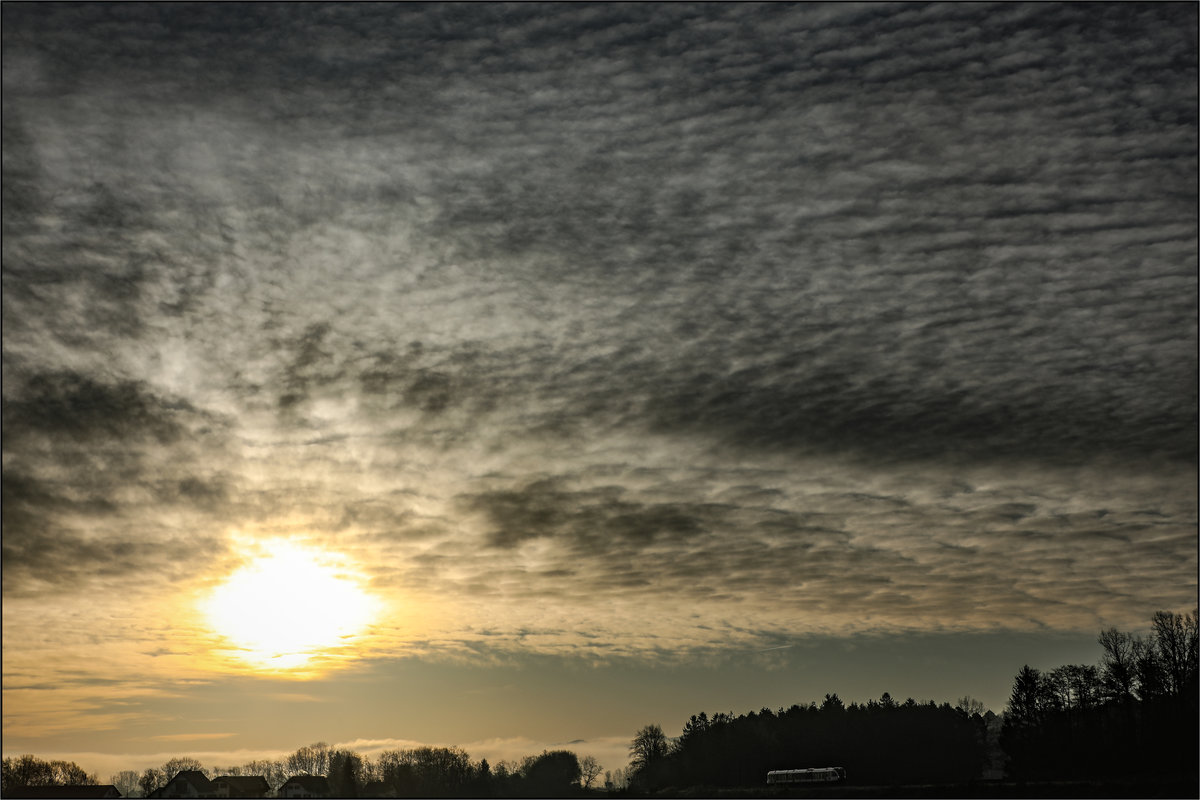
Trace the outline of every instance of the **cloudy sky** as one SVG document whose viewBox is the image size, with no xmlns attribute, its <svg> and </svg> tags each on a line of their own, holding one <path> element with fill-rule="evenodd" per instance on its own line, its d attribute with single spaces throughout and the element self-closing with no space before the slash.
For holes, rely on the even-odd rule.
<svg viewBox="0 0 1200 800">
<path fill-rule="evenodd" d="M 844 699 L 977 697 L 999 712 L 1019 667 L 1097 662 L 1099 629 L 1143 630 L 1154 610 L 1190 611 L 1197 597 L 1197 7 L 1193 4 L 743 5 L 3 5 L 3 751 L 74 754 L 90 769 L 146 765 L 168 755 L 286 751 L 311 742 L 462 744 L 476 757 L 567 743 L 613 770 L 636 729 L 654 721 L 676 734 L 689 713 L 777 708 L 839 692 Z M 357 586 L 370 611 L 296 662 L 264 662 L 211 611 L 213 596 L 283 552 L 312 560 L 291 573 L 317 607 L 352 617 L 321 585 Z M 283 625 L 240 602 L 251 627 Z"/>
</svg>

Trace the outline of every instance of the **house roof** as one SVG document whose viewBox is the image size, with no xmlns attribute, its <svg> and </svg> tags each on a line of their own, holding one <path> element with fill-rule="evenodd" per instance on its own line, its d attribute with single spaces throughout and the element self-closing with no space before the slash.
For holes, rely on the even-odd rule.
<svg viewBox="0 0 1200 800">
<path fill-rule="evenodd" d="M 265 776 L 221 776 L 212 780 L 212 784 L 223 783 L 229 786 L 233 793 L 260 796 L 268 792 L 270 788 Z"/>
<path fill-rule="evenodd" d="M 213 779 L 213 783 L 220 782 L 225 782 L 232 786 L 251 788 L 268 788 L 269 786 L 265 776 L 221 776 Z"/>
<path fill-rule="evenodd" d="M 212 781 L 205 776 L 202 772 L 195 770 L 186 770 L 178 773 L 166 784 L 168 785 L 181 779 L 187 781 L 198 790 L 204 792 L 210 792 L 212 787 Z"/>
<path fill-rule="evenodd" d="M 321 793 L 329 794 L 330 788 L 326 776 L 300 775 L 290 777 L 283 785 L 284 787 L 290 784 L 299 785 L 314 794 Z"/>
</svg>

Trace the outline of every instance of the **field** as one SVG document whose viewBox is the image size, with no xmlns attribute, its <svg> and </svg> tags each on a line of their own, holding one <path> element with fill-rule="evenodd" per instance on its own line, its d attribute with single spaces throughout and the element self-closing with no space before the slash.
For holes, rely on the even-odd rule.
<svg viewBox="0 0 1200 800">
<path fill-rule="evenodd" d="M 1082 781 L 1040 782 L 983 781 L 964 784 L 886 785 L 859 785 L 851 784 L 793 787 L 768 786 L 731 788 L 697 787 L 676 790 L 670 788 L 648 795 L 623 794 L 627 797 L 688 798 L 873 798 L 1200 798 L 1200 781 L 1194 778 L 1161 781 Z"/>
</svg>

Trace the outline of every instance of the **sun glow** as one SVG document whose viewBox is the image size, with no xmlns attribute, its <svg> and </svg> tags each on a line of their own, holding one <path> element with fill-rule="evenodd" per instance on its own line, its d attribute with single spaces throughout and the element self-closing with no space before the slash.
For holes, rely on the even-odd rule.
<svg viewBox="0 0 1200 800">
<path fill-rule="evenodd" d="M 347 570 L 337 554 L 301 548 L 288 543 L 278 543 L 266 553 L 230 575 L 206 600 L 202 607 L 213 630 L 231 644 L 234 654 L 257 669 L 292 670 L 308 666 L 317 656 L 342 656 L 355 637 L 371 620 L 375 611 L 373 599 L 362 590 L 359 577 Z"/>
</svg>

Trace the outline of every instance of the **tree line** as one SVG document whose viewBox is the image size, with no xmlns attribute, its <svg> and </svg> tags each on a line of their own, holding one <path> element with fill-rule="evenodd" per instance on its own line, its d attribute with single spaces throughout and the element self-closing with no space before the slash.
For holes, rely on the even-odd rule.
<svg viewBox="0 0 1200 800">
<path fill-rule="evenodd" d="M 601 788 L 620 794 L 762 786 L 769 770 L 821 766 L 844 766 L 851 782 L 865 785 L 966 784 L 1000 762 L 1008 778 L 1017 780 L 1178 779 L 1195 781 L 1197 768 L 1200 664 L 1196 616 L 1157 612 L 1145 638 L 1111 628 L 1098 634 L 1102 657 L 1097 665 L 1066 665 L 1043 672 L 1026 665 L 1017 673 L 1008 705 L 1000 718 L 968 696 L 955 704 L 896 700 L 886 692 L 877 700 L 846 703 L 835 694 L 826 694 L 822 702 L 743 714 L 701 712 L 690 717 L 677 737 L 668 737 L 657 723 L 642 727 L 632 739 L 628 766 L 604 773 L 595 758 L 560 749 L 493 765 L 456 747 L 426 747 L 381 752 L 375 759 L 320 743 L 302 747 L 283 759 L 255 761 L 213 770 L 190 757 L 176 758 L 141 773 L 126 769 L 108 779 L 126 797 L 147 796 L 183 770 L 196 770 L 211 778 L 218 775 L 262 775 L 273 793 L 292 775 L 326 775 L 335 797 L 563 797 L 593 794 Z M 24 756 L 3 759 L 3 794 L 28 786 L 99 783 L 75 763 Z"/>
<path fill-rule="evenodd" d="M 212 769 L 193 757 L 178 757 L 144 771 L 122 770 L 108 779 L 124 797 L 146 797 L 167 784 L 178 772 L 195 770 L 211 779 L 218 776 L 258 775 L 265 777 L 272 795 L 293 775 L 319 775 L 327 778 L 333 796 L 347 798 L 366 796 L 409 797 L 560 797 L 585 794 L 595 783 L 602 769 L 593 756 L 580 757 L 570 750 L 547 751 L 515 761 L 499 761 L 494 767 L 485 759 L 473 762 L 465 751 L 456 747 L 427 747 L 384 751 L 373 760 L 354 751 L 336 748 L 322 742 L 302 747 L 283 759 L 249 761 L 244 764 Z M 100 781 L 72 762 L 44 761 L 31 754 L 3 759 L 3 778 L 0 794 L 8 795 L 26 786 L 97 785 Z"/>
<path fill-rule="evenodd" d="M 88 785 L 99 784 L 96 774 L 89 774 L 75 763 L 60 760 L 46 761 L 31 755 L 23 755 L 18 757 L 4 758 L 0 782 L 0 794 L 7 794 L 14 789 L 26 786 Z"/>
<path fill-rule="evenodd" d="M 968 696 L 953 706 L 910 699 L 898 704 L 887 692 L 878 700 L 846 705 L 836 694 L 827 694 L 822 702 L 736 716 L 726 713 L 692 715 L 677 738 L 668 738 L 657 724 L 642 728 L 631 743 L 627 782 L 636 793 L 762 785 L 769 770 L 827 766 L 844 766 L 851 782 L 868 785 L 964 784 L 988 775 L 998 777 L 997 761 L 1012 780 L 1196 780 L 1200 742 L 1197 699 L 1200 675 L 1196 614 L 1157 612 L 1149 636 L 1143 638 L 1111 628 L 1098 634 L 1103 654 L 1099 665 L 1065 665 L 1043 673 L 1026 665 L 1018 673 L 1002 720 Z"/>
<path fill-rule="evenodd" d="M 1154 614 L 1150 636 L 1142 638 L 1111 628 L 1100 633 L 1098 641 L 1103 652 L 1098 665 L 1065 665 L 1043 672 L 1026 665 L 1017 673 L 1005 717 L 1001 743 L 1009 758 L 1008 773 L 1018 779 L 1122 778 L 1129 779 L 1176 775 L 1195 778 L 1200 739 L 1198 735 L 1200 662 L 1196 612 L 1184 615 L 1161 612 Z"/>
<path fill-rule="evenodd" d="M 668 739 L 657 724 L 641 729 L 632 743 L 629 784 L 637 792 L 650 792 L 693 787 L 712 789 L 763 785 L 767 771 L 808 767 L 843 766 L 856 784 L 964 783 L 979 775 L 986 761 L 987 718 L 968 697 L 954 708 L 947 703 L 907 701 L 898 702 L 885 692 L 879 700 L 846 704 L 835 694 L 827 694 L 821 704 L 811 703 L 773 711 L 767 708 L 737 716 L 727 713 L 692 715 L 677 738 Z"/>
</svg>

